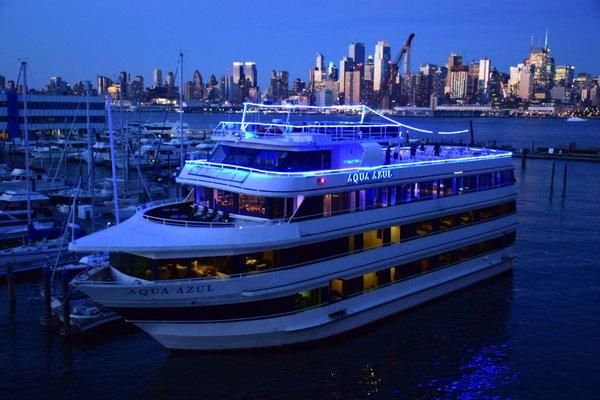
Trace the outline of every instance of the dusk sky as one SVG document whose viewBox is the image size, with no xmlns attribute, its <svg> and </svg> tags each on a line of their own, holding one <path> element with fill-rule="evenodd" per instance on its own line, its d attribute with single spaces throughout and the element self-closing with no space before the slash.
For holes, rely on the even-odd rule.
<svg viewBox="0 0 600 400">
<path fill-rule="evenodd" d="M 390 41 L 394 58 L 409 32 L 415 32 L 412 56 L 413 70 L 423 62 L 445 65 L 449 52 L 463 53 L 466 62 L 486 56 L 490 58 L 493 66 L 504 72 L 527 57 L 531 35 L 535 35 L 535 45 L 548 27 L 550 48 L 557 64 L 572 64 L 580 72 L 600 73 L 600 0 L 554 1 L 337 1 L 162 1 L 0 0 L 0 75 L 16 80 L 20 57 L 29 60 L 31 75 L 30 86 L 38 88 L 46 84 L 51 75 L 58 75 L 71 83 L 80 80 L 94 80 L 98 74 L 114 77 L 123 69 L 133 75 L 141 74 L 150 86 L 153 68 L 160 67 L 164 73 L 176 70 L 179 48 L 185 53 L 184 72 L 187 81 L 197 68 L 206 82 L 211 73 L 219 77 L 229 69 L 232 61 L 256 61 L 260 86 L 265 87 L 272 69 L 290 71 L 290 80 L 299 77 L 306 81 L 317 51 L 336 64 L 347 54 L 349 43 L 356 41 L 365 43 L 367 54 L 373 54 L 376 40 L 383 39 Z"/>
</svg>

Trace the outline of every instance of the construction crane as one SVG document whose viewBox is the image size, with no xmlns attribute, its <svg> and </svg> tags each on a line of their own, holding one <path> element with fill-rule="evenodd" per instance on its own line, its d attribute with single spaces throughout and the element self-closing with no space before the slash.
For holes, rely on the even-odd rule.
<svg viewBox="0 0 600 400">
<path fill-rule="evenodd" d="M 391 101 L 393 94 L 393 86 L 399 74 L 399 70 L 405 58 L 410 50 L 412 41 L 415 35 L 414 33 L 410 33 L 410 34 L 405 41 L 401 51 L 394 62 L 390 64 L 382 80 L 382 85 L 377 98 L 377 103 L 384 109 L 389 109 L 391 105 Z"/>
</svg>

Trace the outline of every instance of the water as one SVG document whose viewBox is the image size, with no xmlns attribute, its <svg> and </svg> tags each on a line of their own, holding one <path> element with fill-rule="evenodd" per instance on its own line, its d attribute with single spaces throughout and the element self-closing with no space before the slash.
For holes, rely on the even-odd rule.
<svg viewBox="0 0 600 400">
<path fill-rule="evenodd" d="M 0 390 L 1 398 L 130 398 L 153 399 L 293 398 L 314 399 L 413 398 L 471 399 L 494 398 L 597 398 L 597 384 L 600 379 L 600 177 L 600 164 L 569 162 L 567 197 L 561 200 L 563 163 L 558 162 L 553 199 L 549 198 L 551 161 L 529 159 L 525 171 L 515 159 L 520 224 L 517 239 L 514 272 L 342 336 L 316 344 L 281 349 L 239 353 L 171 353 L 135 327 L 120 325 L 81 339 L 65 341 L 56 334 L 42 332 L 39 322 L 42 307 L 37 280 L 21 281 L 17 286 L 17 310 L 15 316 L 9 316 L 4 284 L 0 290 Z M 561 120 L 476 120 L 476 129 L 487 132 L 500 143 L 519 140 L 526 145 L 536 136 L 536 145 L 559 145 L 574 140 L 580 145 L 600 147 L 600 120 L 569 126 L 567 133 Z M 429 121 L 458 126 L 459 120 L 414 119 L 415 123 Z"/>
</svg>

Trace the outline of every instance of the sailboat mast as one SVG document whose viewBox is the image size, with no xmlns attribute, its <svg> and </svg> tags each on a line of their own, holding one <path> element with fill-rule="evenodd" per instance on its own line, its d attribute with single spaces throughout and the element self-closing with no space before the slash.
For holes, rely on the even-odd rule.
<svg viewBox="0 0 600 400">
<path fill-rule="evenodd" d="M 90 95 L 89 90 L 90 86 L 89 82 L 86 82 L 85 90 L 86 92 L 86 126 L 88 137 L 88 150 L 89 154 L 88 167 L 88 187 L 90 192 L 91 200 L 91 209 L 92 231 L 93 233 L 95 230 L 95 195 L 94 191 L 95 187 L 95 166 L 94 143 L 94 137 L 93 133 L 91 129 L 90 116 L 90 101 L 89 97 Z"/>
<path fill-rule="evenodd" d="M 183 71 L 183 54 L 181 51 L 179 55 L 180 57 L 180 79 L 179 102 L 179 124 L 180 146 L 180 168 L 183 169 L 185 160 L 184 149 L 184 144 L 183 121 L 183 92 L 184 88 Z"/>
<path fill-rule="evenodd" d="M 28 90 L 27 83 L 27 62 L 22 60 L 21 66 L 23 77 L 23 115 L 24 123 L 23 127 L 24 133 L 25 155 L 25 170 L 27 186 L 27 217 L 28 227 L 31 227 L 32 223 L 31 208 L 31 191 L 30 170 L 29 147 L 28 117 L 28 111 L 27 94 Z"/>
<path fill-rule="evenodd" d="M 113 190 L 114 202 L 116 222 L 118 225 L 120 222 L 119 203 L 118 188 L 117 177 L 116 160 L 115 153 L 114 134 L 112 121 L 111 102 L 111 98 L 110 94 L 106 94 L 106 101 L 107 115 L 109 134 L 110 141 L 111 161 L 112 172 Z"/>
</svg>

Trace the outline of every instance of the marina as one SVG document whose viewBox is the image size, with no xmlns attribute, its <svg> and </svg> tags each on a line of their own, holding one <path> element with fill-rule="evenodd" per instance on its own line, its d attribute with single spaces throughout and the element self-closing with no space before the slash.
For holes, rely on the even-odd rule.
<svg viewBox="0 0 600 400">
<path fill-rule="evenodd" d="M 598 43 L 598 3 L 581 0 L 573 8 L 557 2 L 535 3 L 512 0 L 486 5 L 442 2 L 353 2 L 333 0 L 325 5 L 293 2 L 179 2 L 167 5 L 151 0 L 141 4 L 111 0 L 71 4 L 22 0 L 0 5 L 4 57 L 0 57 L 0 399 L 250 399 L 437 399 L 596 399 L 600 375 L 600 83 Z"/>
</svg>

